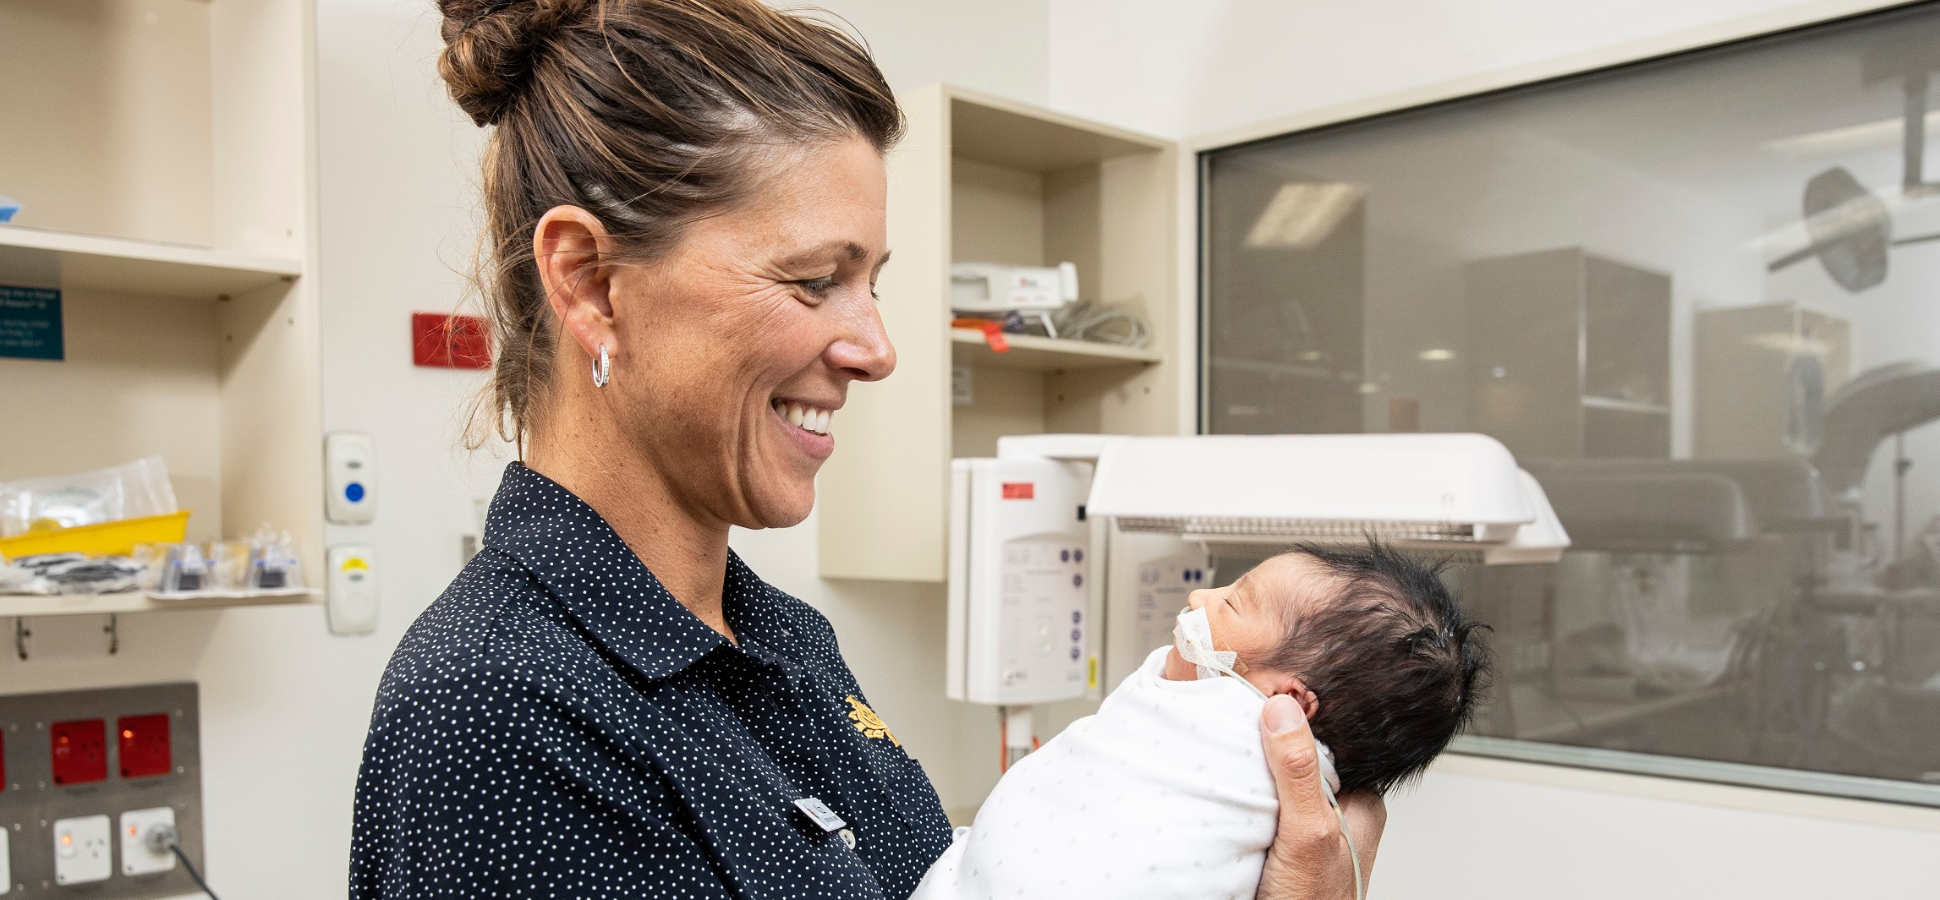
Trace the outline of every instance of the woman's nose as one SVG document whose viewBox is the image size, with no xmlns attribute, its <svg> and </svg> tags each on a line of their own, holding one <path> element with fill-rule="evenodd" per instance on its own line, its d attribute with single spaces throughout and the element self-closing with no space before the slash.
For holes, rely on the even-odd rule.
<svg viewBox="0 0 1940 900">
<path fill-rule="evenodd" d="M 859 381 L 876 381 L 887 377 L 896 367 L 896 354 L 882 321 L 876 304 L 872 299 L 856 305 L 854 312 L 845 317 L 844 333 L 830 345 L 825 354 L 830 365 Z"/>
<path fill-rule="evenodd" d="M 1189 592 L 1188 599 L 1188 607 L 1191 609 L 1198 609 L 1204 606 L 1208 599 L 1209 589 L 1200 589 Z"/>
</svg>

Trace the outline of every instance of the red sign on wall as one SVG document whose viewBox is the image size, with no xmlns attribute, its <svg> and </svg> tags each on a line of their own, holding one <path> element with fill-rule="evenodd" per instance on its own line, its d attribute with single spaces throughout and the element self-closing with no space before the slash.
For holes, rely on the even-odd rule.
<svg viewBox="0 0 1940 900">
<path fill-rule="evenodd" d="M 419 312 L 412 314 L 413 356 L 415 365 L 467 369 L 490 369 L 492 362 L 489 339 L 484 320 L 477 316 Z"/>
<path fill-rule="evenodd" d="M 1029 500 L 1034 498 L 1034 482 L 1003 482 L 1002 487 L 1002 498 L 1008 500 Z"/>
</svg>

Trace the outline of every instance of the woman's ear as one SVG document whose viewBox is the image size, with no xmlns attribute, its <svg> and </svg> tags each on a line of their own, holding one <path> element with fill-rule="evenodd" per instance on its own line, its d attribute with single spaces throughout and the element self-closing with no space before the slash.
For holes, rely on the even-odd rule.
<svg viewBox="0 0 1940 900">
<path fill-rule="evenodd" d="M 561 205 L 548 211 L 534 227 L 533 252 L 549 305 L 561 323 L 562 330 L 591 358 L 599 346 L 606 345 L 611 353 L 617 353 L 610 276 L 602 261 L 612 251 L 613 240 L 599 219 L 582 208 Z"/>
</svg>

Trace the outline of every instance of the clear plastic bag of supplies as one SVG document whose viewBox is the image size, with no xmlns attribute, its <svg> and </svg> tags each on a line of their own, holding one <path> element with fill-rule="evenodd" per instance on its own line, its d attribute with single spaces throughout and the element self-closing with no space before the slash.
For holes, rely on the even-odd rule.
<svg viewBox="0 0 1940 900">
<path fill-rule="evenodd" d="M 246 582 L 242 587 L 253 592 L 279 592 L 300 590 L 305 586 L 293 539 L 289 532 L 275 532 L 265 523 L 251 542 Z"/>
<path fill-rule="evenodd" d="M 158 457 L 149 457 L 116 467 L 51 477 L 0 482 L 0 537 L 10 537 L 27 532 L 39 523 L 66 528 L 177 512 L 177 506 L 164 462 Z"/>
</svg>

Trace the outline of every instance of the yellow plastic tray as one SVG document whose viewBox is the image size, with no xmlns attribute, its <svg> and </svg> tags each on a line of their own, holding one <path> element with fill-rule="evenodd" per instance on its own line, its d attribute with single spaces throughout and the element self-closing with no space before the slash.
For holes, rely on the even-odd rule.
<svg viewBox="0 0 1940 900">
<path fill-rule="evenodd" d="M 76 552 L 98 555 L 130 555 L 137 544 L 181 542 L 185 538 L 190 511 L 184 510 L 169 514 L 122 520 L 93 525 L 32 531 L 10 538 L 0 539 L 0 555 L 10 558 L 40 554 Z"/>
</svg>

